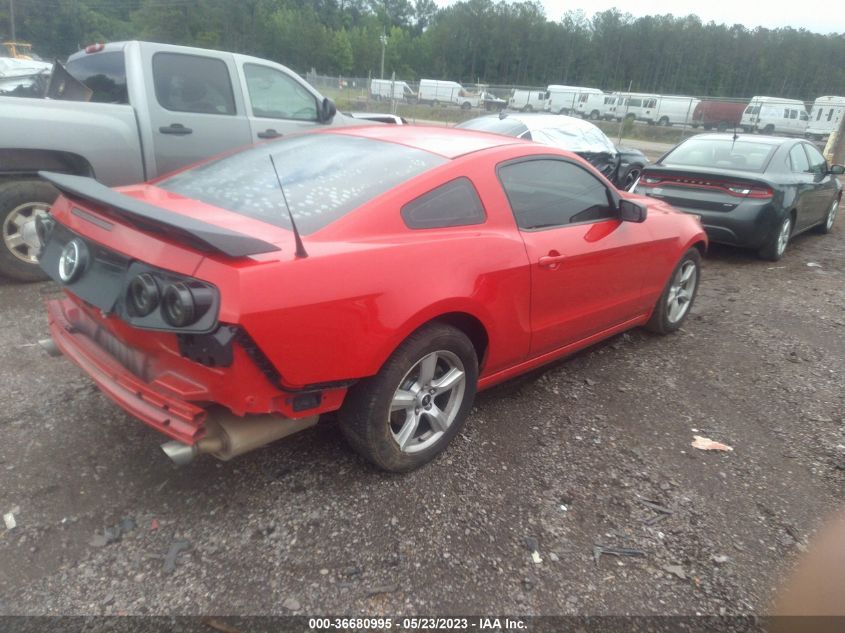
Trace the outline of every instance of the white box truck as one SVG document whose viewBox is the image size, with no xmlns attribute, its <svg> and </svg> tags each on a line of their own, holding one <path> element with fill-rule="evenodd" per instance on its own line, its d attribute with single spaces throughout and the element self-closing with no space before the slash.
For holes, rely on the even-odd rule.
<svg viewBox="0 0 845 633">
<path fill-rule="evenodd" d="M 549 85 L 547 88 L 547 97 L 545 105 L 545 110 L 553 113 L 562 114 L 574 114 L 577 110 L 581 96 L 586 97 L 591 94 L 602 94 L 601 90 L 593 88 L 575 86 L 555 85 Z"/>
<path fill-rule="evenodd" d="M 803 136 L 808 126 L 809 117 L 803 102 L 799 100 L 762 96 L 755 96 L 750 101 L 743 114 L 741 121 L 741 127 L 747 132 L 757 131 L 766 134 L 776 133 Z"/>
<path fill-rule="evenodd" d="M 370 85 L 370 96 L 376 100 L 388 100 L 393 99 L 403 101 L 411 101 L 416 98 L 416 95 L 410 87 L 405 81 L 393 81 L 385 79 L 372 79 Z"/>
<path fill-rule="evenodd" d="M 805 133 L 807 137 L 814 140 L 825 138 L 838 129 L 840 122 L 845 111 L 845 97 L 837 96 L 823 96 L 816 99 L 812 107 L 809 117 L 808 125 Z"/>
</svg>

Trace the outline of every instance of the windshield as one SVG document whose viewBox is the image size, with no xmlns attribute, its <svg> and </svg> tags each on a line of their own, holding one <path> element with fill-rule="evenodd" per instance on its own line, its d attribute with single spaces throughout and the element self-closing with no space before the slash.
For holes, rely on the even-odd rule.
<svg viewBox="0 0 845 633">
<path fill-rule="evenodd" d="M 291 225 L 278 182 L 269 158 L 272 153 L 290 210 L 302 235 L 315 232 L 379 195 L 420 174 L 448 160 L 425 151 L 393 143 L 336 134 L 305 134 L 258 146 L 224 158 L 192 168 L 157 183 L 159 188 L 252 218 L 289 229 Z"/>
<path fill-rule="evenodd" d="M 729 139 L 691 139 L 677 147 L 660 162 L 664 165 L 670 166 L 716 168 L 724 168 L 754 172 L 763 172 L 777 146 L 772 144 L 743 140 L 734 141 Z"/>
</svg>

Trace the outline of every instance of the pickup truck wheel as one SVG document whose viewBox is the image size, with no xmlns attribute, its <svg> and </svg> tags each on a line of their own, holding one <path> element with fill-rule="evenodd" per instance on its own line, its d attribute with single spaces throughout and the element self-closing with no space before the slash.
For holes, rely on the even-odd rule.
<svg viewBox="0 0 845 633">
<path fill-rule="evenodd" d="M 40 215 L 46 215 L 58 195 L 57 190 L 45 182 L 36 180 L 10 182 L 0 185 L 0 232 L 2 236 L 0 243 L 0 273 L 13 279 L 28 282 L 44 280 L 47 276 L 38 265 L 37 258 L 40 247 L 35 229 L 35 219 Z"/>
<path fill-rule="evenodd" d="M 701 256 L 697 248 L 691 248 L 683 256 L 674 270 L 645 328 L 659 334 L 667 334 L 679 330 L 688 315 L 696 296 L 700 275 L 700 268 Z"/>
<path fill-rule="evenodd" d="M 465 101 L 460 106 L 462 110 L 469 110 L 471 107 L 471 103 L 467 101 Z"/>
<path fill-rule="evenodd" d="M 478 359 L 472 343 L 461 331 L 443 324 L 433 324 L 420 329 L 403 342 L 374 377 L 362 380 L 351 388 L 340 411 L 339 421 L 344 434 L 352 447 L 365 458 L 384 470 L 395 472 L 406 472 L 417 468 L 430 461 L 444 449 L 465 423 L 474 399 L 478 375 Z"/>
</svg>

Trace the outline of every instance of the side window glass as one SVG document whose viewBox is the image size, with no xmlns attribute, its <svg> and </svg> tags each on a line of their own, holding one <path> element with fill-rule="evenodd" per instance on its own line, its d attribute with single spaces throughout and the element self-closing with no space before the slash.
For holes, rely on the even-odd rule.
<svg viewBox="0 0 845 633">
<path fill-rule="evenodd" d="M 825 159 L 821 153 L 813 146 L 805 143 L 801 143 L 807 153 L 807 156 L 809 160 L 810 170 L 816 173 L 823 173 L 827 168 L 827 164 Z"/>
<path fill-rule="evenodd" d="M 611 204 L 608 190 L 602 182 L 580 166 L 560 160 L 541 159 L 509 164 L 499 168 L 498 174 L 519 227 L 528 230 L 585 222 L 592 222 L 616 217 L 617 213 Z"/>
<path fill-rule="evenodd" d="M 220 59 L 175 53 L 156 53 L 152 58 L 153 75 L 156 97 L 160 105 L 167 110 L 183 112 L 228 115 L 235 115 L 235 105 L 230 76 L 225 63 Z"/>
<path fill-rule="evenodd" d="M 801 144 L 796 145 L 790 150 L 789 155 L 792 171 L 797 172 L 808 172 L 810 167 L 809 162 Z"/>
<path fill-rule="evenodd" d="M 475 188 L 467 178 L 462 177 L 443 185 L 415 199 L 402 207 L 401 214 L 406 225 L 412 229 L 430 229 L 480 224 L 485 222 L 486 214 Z"/>
<path fill-rule="evenodd" d="M 297 81 L 283 72 L 266 66 L 255 64 L 245 64 L 244 68 L 253 114 L 258 117 L 312 121 L 317 121 L 317 100 L 308 90 Z"/>
</svg>

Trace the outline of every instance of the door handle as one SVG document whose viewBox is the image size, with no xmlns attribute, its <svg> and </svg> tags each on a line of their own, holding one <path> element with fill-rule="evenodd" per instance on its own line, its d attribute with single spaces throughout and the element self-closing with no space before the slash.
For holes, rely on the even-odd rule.
<svg viewBox="0 0 845 633">
<path fill-rule="evenodd" d="M 539 265 L 546 268 L 554 269 L 558 268 L 559 264 L 565 260 L 566 256 L 562 255 L 556 251 L 550 251 L 548 255 L 540 257 L 538 261 Z"/>
<path fill-rule="evenodd" d="M 270 139 L 277 138 L 283 136 L 283 134 L 279 133 L 274 129 L 268 129 L 264 131 L 257 133 L 257 137 L 263 139 Z"/>
<path fill-rule="evenodd" d="M 163 126 L 159 128 L 159 132 L 163 134 L 180 135 L 185 135 L 192 134 L 192 129 L 178 123 L 174 123 L 169 126 Z"/>
</svg>

